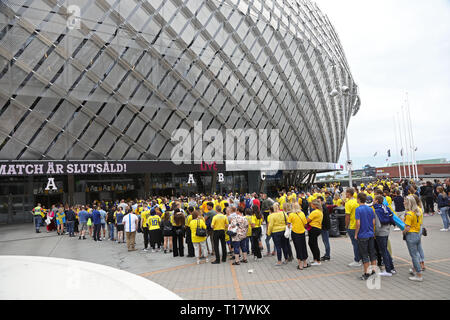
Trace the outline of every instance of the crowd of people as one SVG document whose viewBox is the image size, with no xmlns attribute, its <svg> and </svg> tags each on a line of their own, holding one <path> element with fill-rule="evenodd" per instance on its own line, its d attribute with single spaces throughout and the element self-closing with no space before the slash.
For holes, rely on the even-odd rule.
<svg viewBox="0 0 450 320">
<path fill-rule="evenodd" d="M 198 265 L 203 260 L 216 264 L 231 259 L 233 265 L 246 264 L 251 255 L 257 261 L 263 259 L 263 251 L 267 257 L 276 256 L 275 268 L 294 261 L 294 250 L 299 270 L 319 265 L 331 259 L 330 234 L 331 222 L 330 217 L 336 207 L 345 208 L 345 228 L 352 245 L 354 259 L 348 266 L 362 268 L 364 272 L 360 279 L 367 280 L 376 273 L 376 267 L 380 270 L 379 275 L 389 277 L 396 274 L 389 237 L 392 225 L 395 231 L 401 230 L 412 261 L 409 280 L 423 282 L 423 273 L 426 269 L 421 237 L 426 235 L 426 230 L 423 226 L 423 216 L 441 214 L 444 226 L 440 231 L 448 231 L 450 178 L 443 183 L 435 181 L 434 185 L 429 181 L 417 184 L 409 180 L 397 181 L 386 179 L 343 189 L 338 183 L 312 188 L 311 192 L 299 191 L 295 188 L 280 191 L 278 197 L 270 198 L 266 193 L 252 194 L 197 195 L 189 197 L 153 197 L 143 200 L 112 202 L 96 201 L 91 205 L 54 205 L 48 210 L 39 204 L 33 210 L 36 232 L 40 232 L 40 227 L 44 220 L 48 231 L 84 240 L 88 237 L 94 241 L 114 241 L 118 243 L 126 243 L 128 251 L 136 251 L 136 233 L 143 233 L 143 251 L 170 253 L 175 257 L 183 257 L 187 246 L 187 257 L 195 257 Z M 321 256 L 318 240 L 321 236 L 325 251 Z M 312 256 L 309 261 L 308 246 Z"/>
</svg>

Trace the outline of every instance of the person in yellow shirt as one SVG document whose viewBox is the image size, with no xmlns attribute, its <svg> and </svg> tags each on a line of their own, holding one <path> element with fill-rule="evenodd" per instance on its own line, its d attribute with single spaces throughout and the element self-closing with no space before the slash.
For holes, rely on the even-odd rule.
<svg viewBox="0 0 450 320">
<path fill-rule="evenodd" d="M 308 256 L 306 244 L 305 229 L 305 225 L 308 223 L 304 214 L 301 210 L 299 204 L 294 204 L 291 212 L 288 217 L 288 223 L 292 230 L 291 233 L 292 239 L 296 253 L 298 264 L 297 269 L 302 270 L 308 267 L 307 260 Z"/>
<path fill-rule="evenodd" d="M 251 226 L 252 234 L 252 250 L 254 257 L 255 260 L 262 259 L 261 249 L 262 249 L 261 237 L 262 231 L 262 227 L 261 227 L 264 220 L 263 216 L 260 211 L 260 210 L 257 206 L 253 206 L 252 208 L 252 212 L 251 221 L 249 226 Z"/>
<path fill-rule="evenodd" d="M 228 220 L 226 215 L 219 211 L 212 219 L 211 224 L 212 229 L 213 227 L 214 250 L 216 256 L 216 260 L 211 263 L 214 264 L 220 264 L 220 260 L 219 243 L 220 242 L 222 250 L 222 262 L 226 262 L 227 252 L 226 247 L 225 234 L 228 227 Z"/>
<path fill-rule="evenodd" d="M 385 198 L 388 204 L 388 207 L 394 212 L 393 208 L 392 207 L 392 199 L 390 195 L 390 192 L 386 190 L 386 191 L 383 192 Z"/>
<path fill-rule="evenodd" d="M 321 265 L 320 258 L 320 250 L 318 244 L 318 236 L 321 235 L 322 223 L 323 218 L 322 205 L 320 200 L 316 199 L 311 202 L 311 206 L 313 210 L 306 219 L 311 229 L 308 232 L 308 238 L 309 236 L 308 244 L 313 255 L 314 262 L 310 264 L 313 266 L 317 266 Z"/>
<path fill-rule="evenodd" d="M 343 205 L 343 201 L 340 197 L 338 193 L 337 192 L 334 194 L 333 205 L 334 205 L 338 207 L 341 207 Z"/>
<path fill-rule="evenodd" d="M 278 203 L 274 203 L 273 208 L 274 212 L 270 216 L 268 228 L 267 233 L 268 235 L 273 237 L 274 242 L 278 260 L 275 266 L 282 266 L 282 252 L 285 259 L 284 264 L 287 264 L 289 258 L 287 244 L 289 240 L 284 237 L 284 233 L 287 225 L 287 217 L 285 213 L 281 211 Z"/>
<path fill-rule="evenodd" d="M 360 264 L 361 259 L 359 251 L 358 244 L 355 238 L 355 231 L 356 227 L 355 212 L 356 208 L 360 206 L 357 201 L 354 197 L 354 192 L 355 194 L 354 188 L 348 188 L 346 191 L 346 196 L 347 200 L 345 204 L 345 223 L 347 231 L 347 235 L 348 235 L 352 243 L 354 255 L 354 261 L 349 264 L 350 267 L 361 267 L 361 262 Z"/>
<path fill-rule="evenodd" d="M 279 206 L 280 209 L 283 210 L 283 206 L 284 204 L 287 200 L 287 194 L 283 192 L 284 193 L 280 193 L 280 196 L 278 200 Z"/>
<path fill-rule="evenodd" d="M 192 242 L 194 246 L 195 251 L 195 255 L 197 259 L 197 264 L 200 264 L 200 258 L 202 255 L 205 256 L 207 264 L 209 262 L 207 250 L 206 245 L 206 228 L 207 230 L 206 224 L 201 214 L 200 210 L 195 210 L 192 215 L 192 220 L 189 225 L 190 230 L 191 232 L 191 236 Z M 205 229 L 205 236 L 197 236 L 197 229 Z"/>
<path fill-rule="evenodd" d="M 141 227 L 144 239 L 144 247 L 143 251 L 147 252 L 148 250 L 149 238 L 148 219 L 150 215 L 150 211 L 147 205 L 148 204 L 144 204 L 145 208 L 144 207 L 140 214 L 141 217 L 140 222 L 141 220 Z"/>
<path fill-rule="evenodd" d="M 161 218 L 157 213 L 155 209 L 150 210 L 150 215 L 147 220 L 147 225 L 149 232 L 149 237 L 150 245 L 152 248 L 152 252 L 155 252 L 156 243 L 158 246 L 157 251 L 159 252 L 161 249 L 162 232 L 160 227 L 161 223 Z"/>
<path fill-rule="evenodd" d="M 225 199 L 222 199 L 220 202 L 221 209 L 222 213 L 223 211 L 227 205 L 228 203 L 229 202 Z"/>
<path fill-rule="evenodd" d="M 251 225 L 252 221 L 252 211 L 250 208 L 246 208 L 244 212 L 244 216 L 246 219 L 248 223 L 247 236 L 245 240 L 246 244 L 247 251 L 247 255 L 250 255 L 250 243 L 252 243 L 253 244 L 251 240 L 252 233 L 252 229 Z M 252 251 L 253 253 L 253 249 L 252 247 Z"/>
<path fill-rule="evenodd" d="M 423 219 L 422 214 L 417 205 L 416 200 L 413 195 L 408 195 L 404 201 L 406 213 L 405 216 L 405 228 L 403 232 L 410 255 L 412 259 L 413 265 L 415 272 L 415 276 L 413 270 L 409 271 L 414 275 L 408 279 L 414 281 L 423 282 L 422 271 L 422 267 L 420 263 L 420 231 Z"/>
</svg>

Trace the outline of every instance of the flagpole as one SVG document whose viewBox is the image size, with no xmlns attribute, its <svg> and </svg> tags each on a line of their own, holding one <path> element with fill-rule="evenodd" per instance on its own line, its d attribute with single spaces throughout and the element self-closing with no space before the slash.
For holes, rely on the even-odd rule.
<svg viewBox="0 0 450 320">
<path fill-rule="evenodd" d="M 408 93 L 406 93 L 406 99 L 407 113 L 409 122 L 410 136 L 412 144 L 411 150 L 412 152 L 413 169 L 415 173 L 415 180 L 417 181 L 419 177 L 418 176 L 418 171 L 416 159 L 415 154 L 415 147 L 413 133 L 412 128 L 412 124 L 410 112 L 410 107 L 409 102 Z"/>
<path fill-rule="evenodd" d="M 405 114 L 404 105 L 402 105 L 402 119 L 404 132 L 405 142 L 406 157 L 408 164 L 407 162 L 408 170 L 408 178 L 411 179 L 411 166 L 410 161 L 409 142 L 409 136 L 407 126 L 406 116 Z"/>
<path fill-rule="evenodd" d="M 397 115 L 398 115 L 399 131 L 399 136 L 401 148 L 401 153 L 402 163 L 404 176 L 405 180 L 407 175 L 406 173 L 406 170 L 404 158 L 404 154 L 403 150 L 404 148 L 403 143 L 402 130 L 402 126 L 400 112 L 398 112 Z"/>
<path fill-rule="evenodd" d="M 396 117 L 394 113 L 393 121 L 394 119 L 394 124 L 395 138 L 396 152 L 397 157 L 398 155 L 398 139 L 397 132 L 396 121 Z M 400 161 L 398 158 L 398 163 L 399 177 L 400 181 L 402 179 L 400 163 Z"/>
</svg>

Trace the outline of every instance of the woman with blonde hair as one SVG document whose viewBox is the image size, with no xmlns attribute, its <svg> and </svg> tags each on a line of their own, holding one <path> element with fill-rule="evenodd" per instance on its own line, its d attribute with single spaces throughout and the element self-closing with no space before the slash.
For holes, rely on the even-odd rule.
<svg viewBox="0 0 450 320">
<path fill-rule="evenodd" d="M 270 216 L 267 233 L 268 236 L 272 236 L 275 246 L 277 253 L 277 262 L 275 266 L 282 266 L 282 254 L 284 255 L 285 260 L 283 264 L 287 264 L 288 260 L 288 250 L 287 246 L 288 240 L 284 236 L 285 229 L 287 225 L 287 219 L 286 214 L 282 211 L 280 211 L 280 207 L 278 203 L 274 203 L 273 208 L 274 212 L 270 214 Z M 291 205 L 286 203 L 283 205 Z"/>
<path fill-rule="evenodd" d="M 340 196 L 339 193 L 336 192 L 334 195 L 333 201 L 334 202 L 332 203 L 338 207 L 342 206 L 343 205 L 343 201 Z"/>
<path fill-rule="evenodd" d="M 298 203 L 294 203 L 292 208 L 292 212 L 289 214 L 288 221 L 289 224 L 292 229 L 291 236 L 292 234 L 292 239 L 296 253 L 298 264 L 297 269 L 302 270 L 305 268 L 309 267 L 307 260 L 308 256 L 306 244 L 305 230 L 305 226 L 307 222 L 306 218 L 303 212 L 302 212 Z"/>
<path fill-rule="evenodd" d="M 417 205 L 416 200 L 413 195 L 408 195 L 405 199 L 405 208 L 406 212 L 405 217 L 405 228 L 403 232 L 406 242 L 408 249 L 410 255 L 412 259 L 413 265 L 416 274 L 408 279 L 414 281 L 423 281 L 421 265 L 420 264 L 420 255 L 419 251 L 420 237 L 420 231 L 423 219 L 422 213 L 419 209 Z"/>
<path fill-rule="evenodd" d="M 424 260 L 425 260 L 424 253 L 421 242 L 422 235 L 424 234 L 423 228 L 424 229 L 423 223 L 422 223 L 419 234 L 420 236 L 419 247 L 420 263 L 422 271 L 425 271 L 426 267 L 425 269 Z M 412 196 L 413 196 L 415 200 L 419 210 L 421 213 L 423 218 L 423 211 L 424 211 L 422 202 L 417 194 L 413 194 Z M 411 275 L 414 275 L 414 271 L 411 267 L 409 271 Z"/>
</svg>

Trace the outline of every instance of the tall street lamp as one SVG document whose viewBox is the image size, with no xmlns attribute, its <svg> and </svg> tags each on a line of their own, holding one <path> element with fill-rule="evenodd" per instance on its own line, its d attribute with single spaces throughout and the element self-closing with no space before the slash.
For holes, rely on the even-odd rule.
<svg viewBox="0 0 450 320">
<path fill-rule="evenodd" d="M 344 130 L 346 146 L 347 158 L 347 168 L 349 175 L 349 187 L 353 187 L 352 178 L 352 162 L 350 159 L 349 147 L 348 143 L 347 126 L 346 114 L 345 105 L 344 108 L 344 113 L 343 111 L 344 117 Z M 342 97 L 346 95 L 351 96 L 353 95 L 348 92 L 350 92 L 350 88 L 346 86 L 342 86 L 339 90 L 335 88 L 330 93 L 330 97 L 334 98 L 338 96 Z M 357 97 L 355 101 L 355 106 L 359 98 Z"/>
</svg>

